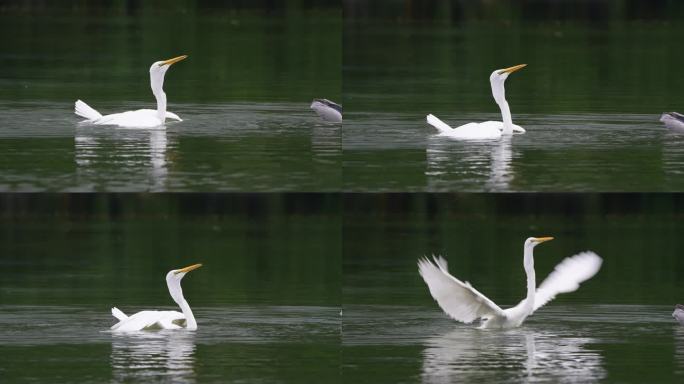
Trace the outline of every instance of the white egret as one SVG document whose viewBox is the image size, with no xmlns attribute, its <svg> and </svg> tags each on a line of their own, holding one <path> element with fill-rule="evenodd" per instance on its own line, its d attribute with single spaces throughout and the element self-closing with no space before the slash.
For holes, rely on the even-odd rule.
<svg viewBox="0 0 684 384">
<path fill-rule="evenodd" d="M 183 313 L 176 311 L 162 311 L 148 310 L 139 312 L 129 316 L 126 315 L 116 307 L 111 308 L 112 315 L 120 321 L 110 328 L 114 331 L 135 331 L 155 329 L 182 329 L 184 325 L 187 330 L 197 330 L 197 323 L 188 303 L 184 297 L 180 283 L 185 274 L 202 266 L 202 264 L 195 264 L 187 267 L 175 270 L 171 270 L 166 276 L 166 281 L 169 292 L 173 300 L 178 304 Z"/>
<path fill-rule="evenodd" d="M 129 128 L 151 128 L 161 126 L 165 124 L 166 118 L 182 121 L 179 116 L 171 112 L 167 111 L 167 99 L 163 89 L 164 78 L 167 71 L 171 65 L 187 58 L 187 54 L 163 61 L 158 61 L 152 64 L 149 71 L 150 75 L 150 85 L 157 102 L 157 109 L 142 109 L 107 115 L 103 115 L 80 100 L 75 101 L 75 113 L 80 116 L 86 118 L 85 122 L 97 125 L 114 125 Z"/>
<path fill-rule="evenodd" d="M 330 122 L 342 122 L 342 106 L 338 104 L 327 99 L 314 99 L 311 104 L 310 108 L 314 110 L 322 120 Z"/>
<path fill-rule="evenodd" d="M 554 239 L 550 237 L 529 237 L 524 244 L 524 268 L 527 275 L 527 297 L 514 307 L 506 309 L 502 309 L 474 288 L 467 282 L 462 282 L 449 274 L 446 260 L 441 257 L 434 257 L 434 263 L 425 258 L 418 261 L 419 272 L 428 286 L 431 294 L 445 313 L 455 320 L 466 323 L 470 323 L 477 319 L 482 319 L 481 328 L 511 328 L 520 326 L 528 316 L 554 298 L 557 294 L 571 292 L 579 288 L 579 284 L 595 275 L 601 267 L 602 259 L 593 252 L 583 252 L 563 260 L 537 289 L 534 265 L 533 250 L 536 245 Z"/>
<path fill-rule="evenodd" d="M 504 82 L 510 74 L 520 69 L 524 68 L 527 64 L 521 64 L 512 67 L 496 70 L 490 75 L 490 82 L 493 96 L 495 101 L 499 106 L 501 111 L 503 122 L 497 121 L 488 121 L 480 123 L 470 123 L 454 128 L 451 127 L 432 114 L 427 115 L 427 122 L 438 130 L 440 136 L 445 136 L 453 139 L 464 140 L 485 140 L 498 139 L 505 135 L 512 135 L 513 132 L 520 133 L 526 133 L 522 127 L 513 124 L 509 106 L 505 98 L 505 93 Z"/>
<path fill-rule="evenodd" d="M 671 130 L 678 132 L 684 132 L 684 115 L 676 112 L 666 112 L 661 115 L 660 121 L 664 123 L 665 126 Z"/>
</svg>

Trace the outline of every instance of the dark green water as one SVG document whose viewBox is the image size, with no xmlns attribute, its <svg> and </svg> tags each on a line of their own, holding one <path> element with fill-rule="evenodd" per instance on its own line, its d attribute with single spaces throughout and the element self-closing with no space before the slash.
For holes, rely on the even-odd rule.
<svg viewBox="0 0 684 384">
<path fill-rule="evenodd" d="M 248 196 L 168 195 L 150 197 L 142 195 L 38 195 L 30 196 L 3 196 L 0 200 L 0 269 L 8 271 L 0 277 L 0 376 L 3 382 L 129 382 L 133 381 L 206 382 L 336 382 L 339 372 L 339 305 L 341 232 L 338 201 L 334 196 L 302 195 L 287 198 L 283 195 Z M 115 322 L 109 311 L 113 305 L 130 314 L 145 309 L 175 309 L 163 279 L 168 271 L 201 261 L 205 265 L 182 279 L 183 292 L 198 320 L 197 332 L 142 332 L 124 335 L 108 332 Z"/>
<path fill-rule="evenodd" d="M 681 94 L 684 83 L 677 67 L 684 57 L 676 45 L 684 30 L 684 24 L 671 17 L 678 5 L 656 8 L 656 17 L 642 19 L 621 14 L 619 7 L 610 18 L 602 14 L 563 18 L 564 12 L 552 13 L 533 18 L 534 2 L 524 2 L 526 6 L 498 6 L 494 2 L 442 2 L 426 2 L 426 6 L 390 7 L 383 18 L 379 9 L 349 6 L 344 26 L 344 102 L 346 110 L 343 138 L 344 189 L 360 191 L 680 191 L 683 187 L 679 170 L 684 164 L 681 135 L 671 134 L 658 120 L 661 112 L 684 109 Z M 436 131 L 424 121 L 431 112 L 453 127 L 470 122 L 501 120 L 500 112 L 492 97 L 488 77 L 493 70 L 525 62 L 529 66 L 511 75 L 506 83 L 506 94 L 515 122 L 528 130 L 527 135 L 515 136 L 509 144 L 462 143 L 436 136 Z M 601 9 L 617 2 L 588 2 L 578 5 L 578 13 L 592 4 Z"/>
<path fill-rule="evenodd" d="M 671 315 L 675 304 L 682 301 L 684 264 L 682 260 L 682 199 L 677 195 L 472 195 L 405 194 L 401 195 L 350 195 L 344 197 L 343 248 L 343 379 L 348 382 L 456 382 L 669 382 L 682 380 L 682 331 Z M 539 284 L 563 258 L 591 249 L 604 258 L 602 268 L 594 278 L 582 284 L 578 291 L 561 295 L 528 318 L 521 328 L 503 331 L 479 329 L 450 320 L 434 302 L 417 270 L 416 260 L 424 255 L 441 254 L 448 260 L 451 274 L 466 281 L 503 308 L 517 304 L 525 296 L 525 275 L 522 265 L 522 244 L 528 236 L 555 236 L 555 240 L 535 248 L 535 268 Z"/>
<path fill-rule="evenodd" d="M 314 4 L 244 5 L 225 3 L 211 5 L 171 1 L 160 7 L 152 3 L 118 2 L 99 5 L 68 2 L 23 7 L 12 3 L 0 9 L 0 33 L 13 38 L 0 41 L 0 145 L 3 170 L 0 174 L 0 191 L 339 191 L 341 179 L 340 125 L 322 123 L 309 107 L 312 98 L 341 99 L 341 10 L 324 2 Z M 180 115 L 184 122 L 168 125 L 166 132 L 124 129 L 108 126 L 81 126 L 73 110 L 74 100 L 81 99 L 104 114 L 156 106 L 150 90 L 148 69 L 153 62 L 187 53 L 188 59 L 168 71 L 164 84 L 169 110 Z"/>
</svg>

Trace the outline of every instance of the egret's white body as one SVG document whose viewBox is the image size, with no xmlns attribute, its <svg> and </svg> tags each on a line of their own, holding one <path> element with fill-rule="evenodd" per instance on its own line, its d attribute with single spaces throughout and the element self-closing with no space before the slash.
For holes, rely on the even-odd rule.
<svg viewBox="0 0 684 384">
<path fill-rule="evenodd" d="M 684 133 L 684 115 L 676 112 L 666 112 L 661 115 L 660 121 L 664 123 L 667 128 L 673 131 L 677 132 Z"/>
<path fill-rule="evenodd" d="M 463 282 L 449 274 L 446 260 L 441 257 L 434 257 L 434 263 L 426 258 L 419 260 L 418 265 L 420 274 L 428 286 L 431 294 L 445 313 L 455 320 L 467 323 L 482 319 L 481 328 L 511 328 L 520 326 L 528 316 L 561 293 L 572 292 L 579 288 L 579 284 L 594 276 L 600 268 L 603 260 L 593 252 L 583 252 L 563 260 L 537 289 L 534 265 L 533 249 L 537 244 L 554 239 L 550 237 L 540 238 L 527 238 L 524 247 L 524 266 L 527 276 L 527 297 L 516 306 L 504 310 L 474 288 L 467 282 Z"/>
<path fill-rule="evenodd" d="M 512 117 L 508 103 L 505 98 L 505 93 L 504 82 L 510 74 L 526 66 L 525 64 L 515 66 L 494 71 L 490 76 L 490 82 L 493 96 L 495 101 L 499 106 L 501 111 L 503 122 L 497 121 L 488 121 L 480 123 L 470 123 L 454 128 L 451 127 L 432 114 L 427 115 L 427 123 L 431 125 L 438 130 L 439 135 L 459 140 L 495 140 L 500 138 L 505 135 L 511 135 L 514 133 L 525 133 L 525 129 L 512 123 Z"/>
<path fill-rule="evenodd" d="M 167 106 L 167 99 L 163 87 L 165 74 L 171 65 L 186 58 L 186 54 L 169 60 L 154 62 L 150 68 L 150 85 L 157 102 L 157 109 L 142 109 L 107 115 L 104 116 L 81 100 L 75 101 L 75 113 L 80 116 L 86 119 L 84 122 L 97 125 L 113 125 L 128 128 L 151 128 L 163 126 L 167 118 L 179 121 L 183 121 L 179 116 L 166 110 Z"/>
<path fill-rule="evenodd" d="M 202 266 L 199 264 L 195 264 L 188 267 L 168 272 L 166 276 L 166 281 L 169 292 L 172 298 L 181 308 L 182 312 L 174 311 L 159 311 L 151 310 L 141 311 L 129 316 L 126 315 L 116 307 L 111 308 L 112 315 L 120 321 L 111 327 L 112 330 L 121 332 L 160 329 L 178 329 L 197 330 L 197 324 L 191 309 L 184 297 L 180 283 L 186 273 Z"/>
<path fill-rule="evenodd" d="M 314 110 L 322 120 L 330 122 L 342 122 L 342 106 L 338 104 L 327 99 L 314 99 L 311 104 L 310 108 Z"/>
</svg>

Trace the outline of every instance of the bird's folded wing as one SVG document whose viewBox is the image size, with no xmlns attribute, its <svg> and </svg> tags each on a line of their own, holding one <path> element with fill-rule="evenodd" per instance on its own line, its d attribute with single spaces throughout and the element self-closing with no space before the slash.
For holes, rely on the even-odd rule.
<svg viewBox="0 0 684 384">
<path fill-rule="evenodd" d="M 578 289 L 579 284 L 593 277 L 599 270 L 603 261 L 598 255 L 593 252 L 587 251 L 567 258 L 557 265 L 551 273 L 542 283 L 539 287 L 536 292 L 534 303 L 534 310 L 536 310 L 544 305 L 561 293 L 573 292 Z"/>
<path fill-rule="evenodd" d="M 426 258 L 423 258 L 418 261 L 419 272 L 428 286 L 432 297 L 437 301 L 439 305 L 451 318 L 465 323 L 469 323 L 479 318 L 494 316 L 505 316 L 501 308 L 479 292 L 468 283 L 460 281 L 448 273 L 447 262 L 441 256 L 433 257 L 435 264 Z"/>
</svg>

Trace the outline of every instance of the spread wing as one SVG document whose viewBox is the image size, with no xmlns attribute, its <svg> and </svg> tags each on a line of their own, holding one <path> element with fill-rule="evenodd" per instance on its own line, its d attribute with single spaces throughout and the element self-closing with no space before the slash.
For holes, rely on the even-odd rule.
<svg viewBox="0 0 684 384">
<path fill-rule="evenodd" d="M 541 283 L 536 292 L 534 310 L 536 310 L 555 298 L 557 294 L 572 292 L 578 289 L 580 284 L 594 276 L 599 270 L 603 261 L 598 255 L 591 251 L 587 251 L 564 259 L 561 263 L 559 263 L 546 279 Z"/>
<path fill-rule="evenodd" d="M 470 323 L 479 318 L 487 318 L 495 316 L 505 316 L 501 308 L 479 292 L 467 282 L 462 282 L 449 274 L 446 260 L 440 256 L 433 257 L 434 263 L 424 257 L 418 261 L 419 272 L 428 286 L 432 296 L 438 303 L 441 308 L 453 319 L 466 323 Z"/>
</svg>

